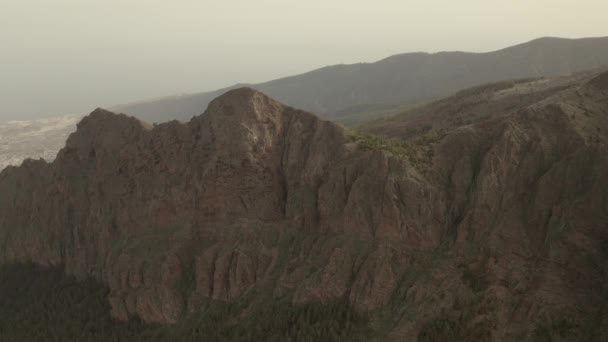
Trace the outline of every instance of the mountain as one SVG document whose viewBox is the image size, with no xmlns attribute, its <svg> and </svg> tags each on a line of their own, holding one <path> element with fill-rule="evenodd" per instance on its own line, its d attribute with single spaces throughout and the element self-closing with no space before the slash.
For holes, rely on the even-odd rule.
<svg viewBox="0 0 608 342">
<path fill-rule="evenodd" d="M 350 126 L 378 117 L 385 116 L 416 105 L 445 96 L 462 89 L 495 81 L 534 77 L 553 77 L 608 65 L 608 37 L 576 39 L 542 38 L 497 51 L 486 53 L 444 52 L 431 54 L 425 53 L 409 53 L 392 56 L 374 63 L 329 66 L 303 74 L 249 86 L 265 93 L 288 105 L 317 113 L 323 117 Z M 161 122 L 173 119 L 188 120 L 193 116 L 200 114 L 210 101 L 228 90 L 242 86 L 231 87 L 211 92 L 165 98 L 118 106 L 112 110 L 137 116 L 148 121 Z"/>
<path fill-rule="evenodd" d="M 419 106 L 390 117 L 370 121 L 359 128 L 366 132 L 382 136 L 410 140 L 426 134 L 440 132 L 444 134 L 460 127 L 473 124 L 477 122 L 510 115 L 548 98 L 554 101 L 560 100 L 560 96 L 568 93 L 560 91 L 570 88 L 575 84 L 607 69 L 600 69 L 593 71 L 578 72 L 572 75 L 552 78 L 521 79 L 497 82 L 471 88 L 459 92 L 449 97 L 425 105 Z"/>
<path fill-rule="evenodd" d="M 515 81 L 471 89 L 427 107 L 453 109 L 453 114 L 435 113 L 437 119 L 412 124 L 396 121 L 404 128 L 393 130 L 378 123 L 362 132 L 350 132 L 338 125 L 280 103 L 251 88 L 233 89 L 210 103 L 204 114 L 184 123 L 174 121 L 152 126 L 133 118 L 99 109 L 83 119 L 53 163 L 29 160 L 19 167 L 8 166 L 0 175 L 0 264 L 31 263 L 58 268 L 79 279 L 93 279 L 107 287 L 112 316 L 119 321 L 141 319 L 155 331 L 157 324 L 173 324 L 162 330 L 174 333 L 186 325 L 202 340 L 220 340 L 218 330 L 226 340 L 307 340 L 479 341 L 606 340 L 608 336 L 608 267 L 608 72 L 596 72 L 548 80 Z"/>
</svg>

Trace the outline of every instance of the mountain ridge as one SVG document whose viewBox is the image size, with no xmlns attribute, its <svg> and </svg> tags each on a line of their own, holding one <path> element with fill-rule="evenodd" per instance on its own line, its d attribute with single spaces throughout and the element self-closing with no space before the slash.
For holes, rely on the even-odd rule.
<svg viewBox="0 0 608 342">
<path fill-rule="evenodd" d="M 324 117 L 352 126 L 372 118 L 392 114 L 402 109 L 440 98 L 461 89 L 496 81 L 530 77 L 551 77 L 608 65 L 608 37 L 574 39 L 556 38 L 542 38 L 503 49 L 485 53 L 443 52 L 430 54 L 418 52 L 394 55 L 372 63 L 364 63 L 328 66 L 305 73 L 247 86 L 255 88 L 286 104 L 319 114 Z M 170 119 L 188 120 L 191 116 L 200 114 L 201 108 L 205 108 L 209 101 L 237 85 L 210 92 L 188 95 L 168 100 L 159 100 L 129 105 L 119 105 L 111 109 L 156 121 L 164 121 Z M 357 106 L 366 105 L 373 108 L 361 111 Z M 374 109 L 378 104 L 388 108 Z"/>
<path fill-rule="evenodd" d="M 62 265 L 67 273 L 82 279 L 93 277 L 108 286 L 113 318 L 127 320 L 136 316 L 149 323 L 175 324 L 217 302 L 242 304 L 235 318 L 269 302 L 281 300 L 294 305 L 343 300 L 358 311 L 369 313 L 381 340 L 507 340 L 530 341 L 555 337 L 589 340 L 606 338 L 606 281 L 608 186 L 604 171 L 608 169 L 608 72 L 551 80 L 520 82 L 465 91 L 450 101 L 457 109 L 462 102 L 474 109 L 486 102 L 496 102 L 497 111 L 469 122 L 442 124 L 448 117 L 438 116 L 437 126 L 403 139 L 392 133 L 386 138 L 356 134 L 306 112 L 286 106 L 258 91 L 246 88 L 234 90 L 211 102 L 205 114 L 184 123 L 174 121 L 150 127 L 133 118 L 99 109 L 83 120 L 52 164 L 34 160 L 0 172 L 0 263 L 32 262 L 43 265 Z M 524 108 L 512 108 L 499 102 L 506 97 L 512 102 L 522 101 Z M 444 127 L 446 132 L 427 135 Z"/>
</svg>

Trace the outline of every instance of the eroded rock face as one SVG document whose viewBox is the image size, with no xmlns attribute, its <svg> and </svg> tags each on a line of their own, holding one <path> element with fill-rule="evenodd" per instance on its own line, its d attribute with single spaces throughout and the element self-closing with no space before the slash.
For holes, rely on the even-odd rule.
<svg viewBox="0 0 608 342">
<path fill-rule="evenodd" d="M 200 310 L 213 300 L 232 301 L 263 292 L 299 303 L 347 298 L 356 308 L 393 317 L 383 321 L 388 338 L 397 340 L 433 337 L 435 326 L 455 319 L 474 336 L 490 336 L 493 340 L 531 339 L 541 330 L 553 335 L 560 320 L 570 314 L 576 324 L 603 313 L 608 233 L 608 158 L 605 135 L 608 130 L 608 91 L 605 74 L 579 79 L 524 108 L 451 130 L 447 135 L 432 143 L 432 156 L 422 172 L 411 161 L 382 150 L 360 150 L 358 141 L 337 125 L 279 103 L 249 88 L 234 90 L 212 102 L 206 113 L 185 124 L 173 122 L 150 127 L 135 119 L 98 109 L 82 121 L 53 164 L 29 160 L 20 167 L 9 167 L 0 174 L 0 262 L 31 261 L 45 265 L 64 265 L 67 272 L 82 278 L 95 277 L 109 286 L 113 316 L 124 321 L 135 315 L 148 322 L 172 323 Z"/>
<path fill-rule="evenodd" d="M 11 168 L 2 174 L 2 220 L 3 262 L 31 260 L 43 264 L 64 264 L 67 272 L 83 277 L 93 276 L 106 282 L 112 290 L 111 300 L 115 316 L 122 319 L 137 315 L 149 322 L 174 322 L 206 299 L 232 300 L 260 282 L 271 281 L 286 270 L 278 269 L 285 252 L 281 235 L 322 236 L 326 234 L 338 234 L 370 244 L 375 239 L 389 238 L 414 246 L 430 247 L 437 244 L 441 227 L 433 222 L 441 214 L 442 206 L 420 210 L 418 199 L 440 195 L 431 187 L 392 175 L 410 166 L 385 154 L 355 151 L 342 128 L 303 112 L 288 108 L 251 89 L 240 89 L 229 93 L 212 103 L 206 113 L 185 125 L 173 122 L 151 128 L 132 118 L 98 109 L 81 122 L 54 163 L 30 162 L 19 168 Z M 377 271 L 395 277 L 390 269 L 366 270 L 361 280 L 351 274 L 353 255 L 342 255 L 332 246 L 319 252 L 330 253 L 337 264 L 320 271 L 327 285 L 333 284 L 337 269 L 345 275 L 332 287 L 300 283 L 312 275 L 312 268 L 293 276 L 296 281 L 291 287 L 295 300 L 330 299 L 345 295 L 354 282 L 360 294 L 352 294 L 352 302 L 367 306 L 380 306 L 395 285 L 367 284 Z M 261 238 L 256 226 L 266 226 L 267 241 L 254 242 Z M 371 268 L 386 261 L 373 256 L 367 262 Z M 310 258 L 309 251 L 303 250 L 301 258 Z M 29 210 L 27 214 L 15 214 L 15 210 Z M 244 234 L 251 235 L 251 240 L 241 240 Z"/>
</svg>

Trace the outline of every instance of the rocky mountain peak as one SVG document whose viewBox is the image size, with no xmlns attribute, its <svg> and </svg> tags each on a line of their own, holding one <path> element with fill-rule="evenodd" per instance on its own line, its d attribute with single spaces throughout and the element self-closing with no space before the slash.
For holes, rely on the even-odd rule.
<svg viewBox="0 0 608 342">
<path fill-rule="evenodd" d="M 276 109 L 284 107 L 281 104 L 262 93 L 252 88 L 246 87 L 242 87 L 228 91 L 222 95 L 211 101 L 208 107 L 208 111 L 212 113 L 220 113 L 223 115 L 230 116 L 245 117 L 242 115 L 252 114 L 256 115 L 256 118 L 266 115 Z"/>
<path fill-rule="evenodd" d="M 90 133 L 97 131 L 105 134 L 104 130 L 108 129 L 110 130 L 124 126 L 140 126 L 146 128 L 150 128 L 150 125 L 136 118 L 122 114 L 115 113 L 102 108 L 97 108 L 87 116 L 86 116 L 78 123 L 77 128 L 80 130 L 85 130 Z"/>
<path fill-rule="evenodd" d="M 238 147 L 247 150 L 258 147 L 264 150 L 268 150 L 279 144 L 278 140 L 285 123 L 290 115 L 284 106 L 263 94 L 250 88 L 241 88 L 232 90 L 212 101 L 203 115 L 194 118 L 194 124 L 201 124 L 203 139 L 213 137 L 217 143 L 227 147 Z"/>
<path fill-rule="evenodd" d="M 608 190 L 606 141 L 608 104 L 605 90 L 606 74 L 595 73 L 557 79 L 516 81 L 471 89 L 372 126 L 377 131 L 395 138 L 349 134 L 337 125 L 279 103 L 250 88 L 236 89 L 213 101 L 205 113 L 186 123 L 174 121 L 151 128 L 135 119 L 99 109 L 83 120 L 53 164 L 35 161 L 0 172 L 0 263 L 31 262 L 43 265 L 61 265 L 69 275 L 100 280 L 108 287 L 113 317 L 125 321 L 136 315 L 146 322 L 175 323 L 218 302 L 240 303 L 235 318 L 268 301 L 282 301 L 291 305 L 343 301 L 358 310 L 376 314 L 386 340 L 539 340 L 537 334 L 575 334 L 573 340 L 586 340 L 606 325 L 606 281 Z"/>
</svg>

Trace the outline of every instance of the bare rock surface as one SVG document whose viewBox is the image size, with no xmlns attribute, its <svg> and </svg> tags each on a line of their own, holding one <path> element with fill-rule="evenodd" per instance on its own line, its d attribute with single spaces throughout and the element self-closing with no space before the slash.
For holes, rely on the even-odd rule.
<svg viewBox="0 0 608 342">
<path fill-rule="evenodd" d="M 63 265 L 67 273 L 83 278 L 94 277 L 109 286 L 113 316 L 124 321 L 136 315 L 147 322 L 173 323 L 205 308 L 211 301 L 235 301 L 285 297 L 295 304 L 346 299 L 358 310 L 370 312 L 379 331 L 385 331 L 387 340 L 470 340 L 521 341 L 547 338 L 588 340 L 605 338 L 608 241 L 608 81 L 607 73 L 573 77 L 534 95 L 519 83 L 493 90 L 488 106 L 505 96 L 526 98 L 518 108 L 503 108 L 466 123 L 446 123 L 450 114 L 433 122 L 443 129 L 441 136 L 411 145 L 426 152 L 425 158 L 372 144 L 334 124 L 279 103 L 249 88 L 234 89 L 210 103 L 206 112 L 185 124 L 174 121 L 152 127 L 136 119 L 99 109 L 83 119 L 53 163 L 29 160 L 19 167 L 9 167 L 0 173 L 0 262 L 32 261 L 42 265 Z M 398 137 L 403 133 L 375 125 L 374 130 Z M 477 94 L 461 93 L 464 104 Z"/>
</svg>

